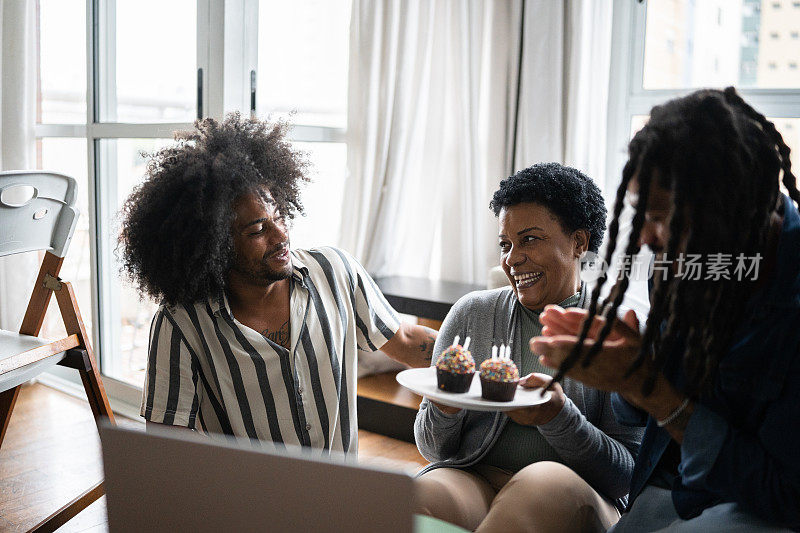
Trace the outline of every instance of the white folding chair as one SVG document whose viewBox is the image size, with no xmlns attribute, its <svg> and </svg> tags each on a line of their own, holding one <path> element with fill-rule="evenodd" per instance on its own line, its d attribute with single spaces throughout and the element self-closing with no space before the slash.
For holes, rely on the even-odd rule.
<svg viewBox="0 0 800 533">
<path fill-rule="evenodd" d="M 76 183 L 73 178 L 60 174 L 35 171 L 0 172 L 0 256 L 44 249 L 45 253 L 19 333 L 0 329 L 0 448 L 6 432 L 11 414 L 22 384 L 53 366 L 58 365 L 76 369 L 80 375 L 96 422 L 105 417 L 113 423 L 114 420 L 72 286 L 58 277 L 79 214 L 76 208 Z M 32 531 L 54 531 L 105 493 L 102 481 L 42 521 Z M 67 333 L 65 338 L 49 340 L 38 337 L 50 299 L 54 292 Z"/>
</svg>

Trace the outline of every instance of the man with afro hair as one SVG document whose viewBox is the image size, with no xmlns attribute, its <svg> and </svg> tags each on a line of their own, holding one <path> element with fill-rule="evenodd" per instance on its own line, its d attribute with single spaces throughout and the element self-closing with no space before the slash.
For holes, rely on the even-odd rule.
<svg viewBox="0 0 800 533">
<path fill-rule="evenodd" d="M 142 293 L 162 302 L 152 322 L 141 413 L 148 423 L 181 426 L 209 434 L 224 434 L 251 441 L 256 446 L 296 445 L 348 453 L 357 451 L 356 364 L 358 350 L 379 350 L 410 366 L 429 366 L 436 334 L 435 330 L 402 323 L 363 267 L 344 251 L 330 247 L 305 250 L 290 248 L 289 221 L 303 210 L 299 193 L 307 163 L 286 141 L 287 123 L 272 124 L 231 114 L 222 123 L 209 118 L 198 122 L 194 130 L 176 134 L 177 144 L 153 154 L 143 183 L 137 187 L 124 204 L 120 246 L 123 268 Z"/>
</svg>

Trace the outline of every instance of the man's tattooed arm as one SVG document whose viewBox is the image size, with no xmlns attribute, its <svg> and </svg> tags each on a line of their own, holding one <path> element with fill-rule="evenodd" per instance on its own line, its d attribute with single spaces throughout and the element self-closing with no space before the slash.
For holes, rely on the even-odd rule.
<svg viewBox="0 0 800 533">
<path fill-rule="evenodd" d="M 434 347 L 436 339 L 436 332 L 433 330 L 428 330 L 431 332 L 426 332 L 426 338 L 420 343 L 419 348 L 422 353 L 424 358 L 429 362 L 432 360 L 433 352 Z"/>
<path fill-rule="evenodd" d="M 438 331 L 422 326 L 402 323 L 394 336 L 380 349 L 390 357 L 411 367 L 425 367 L 430 366 L 435 341 Z"/>
<path fill-rule="evenodd" d="M 289 319 L 276 330 L 265 329 L 261 333 L 264 337 L 285 348 L 290 349 L 290 336 Z"/>
</svg>

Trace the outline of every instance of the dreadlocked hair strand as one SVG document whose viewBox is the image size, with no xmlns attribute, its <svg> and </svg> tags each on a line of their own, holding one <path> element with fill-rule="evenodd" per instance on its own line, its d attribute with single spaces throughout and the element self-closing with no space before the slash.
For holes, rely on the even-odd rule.
<svg viewBox="0 0 800 533">
<path fill-rule="evenodd" d="M 582 365 L 585 367 L 589 365 L 594 357 L 600 352 L 603 343 L 607 338 L 611 331 L 617 318 L 617 313 L 630 283 L 632 261 L 622 261 L 622 267 L 617 281 L 611 291 L 612 304 L 606 308 L 604 317 L 605 323 L 598 333 L 596 341 L 582 358 Z M 639 239 L 645 218 L 645 210 L 653 175 L 653 167 L 645 152 L 641 160 L 637 178 L 639 185 L 639 200 L 633 217 L 631 230 L 626 248 L 624 252 L 624 257 L 633 259 L 640 251 Z"/>
<path fill-rule="evenodd" d="M 568 372 L 580 358 L 581 351 L 586 340 L 593 320 L 597 313 L 601 290 L 608 277 L 607 271 L 603 269 L 593 290 L 588 311 L 588 317 L 584 322 L 576 346 L 564 360 L 546 388 L 549 389 L 554 383 L 562 380 L 566 372 Z M 631 157 L 623 169 L 622 180 L 617 190 L 612 220 L 609 226 L 609 244 L 606 251 L 605 264 L 610 264 L 619 233 L 619 218 L 624 208 L 627 188 L 635 173 L 638 161 L 633 152 L 638 153 L 638 144 L 631 143 Z"/>
</svg>

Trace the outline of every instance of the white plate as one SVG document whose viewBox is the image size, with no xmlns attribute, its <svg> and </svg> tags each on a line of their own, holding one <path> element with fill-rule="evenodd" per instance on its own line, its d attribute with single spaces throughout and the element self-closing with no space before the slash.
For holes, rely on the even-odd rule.
<svg viewBox="0 0 800 533">
<path fill-rule="evenodd" d="M 506 402 L 488 401 L 481 398 L 481 383 L 477 372 L 472 381 L 470 389 L 464 393 L 456 393 L 441 391 L 437 386 L 436 367 L 418 368 L 405 370 L 397 374 L 396 379 L 404 387 L 435 402 L 450 406 L 476 411 L 504 411 L 546 403 L 551 398 L 551 393 L 547 392 L 542 396 L 542 388 L 528 389 L 519 386 L 512 401 Z"/>
</svg>

